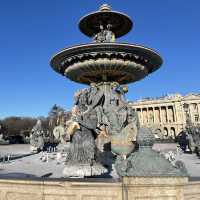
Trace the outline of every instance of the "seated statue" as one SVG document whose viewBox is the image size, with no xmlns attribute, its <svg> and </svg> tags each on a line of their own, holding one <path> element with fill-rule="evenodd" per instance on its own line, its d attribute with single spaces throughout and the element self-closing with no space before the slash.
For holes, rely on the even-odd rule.
<svg viewBox="0 0 200 200">
<path fill-rule="evenodd" d="M 93 39 L 93 41 L 97 43 L 101 43 L 105 41 L 104 28 L 101 24 L 100 26 L 99 29 L 100 27 L 100 32 L 95 35 Z"/>
<path fill-rule="evenodd" d="M 103 25 L 100 25 L 100 32 L 96 34 L 93 38 L 93 41 L 97 43 L 110 42 L 115 42 L 115 34 L 111 31 L 112 25 L 110 24 L 109 23 L 106 27 L 106 29 L 104 29 Z"/>
<path fill-rule="evenodd" d="M 92 109 L 92 104 L 89 105 L 91 106 L 89 109 L 88 100 L 88 94 L 89 90 L 83 90 L 84 93 L 80 95 L 75 102 L 75 104 L 72 110 L 72 116 L 70 120 L 66 122 L 66 134 L 70 135 L 70 144 L 69 149 L 66 156 L 66 166 L 63 172 L 65 177 L 80 177 L 98 175 L 102 174 L 107 172 L 107 169 L 103 167 L 100 163 L 97 162 L 96 157 L 96 150 L 95 139 L 97 136 L 96 130 L 98 121 L 96 111 L 95 109 Z M 81 98 L 87 100 L 87 104 L 84 106 L 88 108 L 86 112 L 83 108 L 82 103 L 86 103 L 78 99 L 82 96 Z"/>
<path fill-rule="evenodd" d="M 70 124 L 67 130 L 71 137 L 71 141 L 70 150 L 67 156 L 66 162 L 84 164 L 92 164 L 95 158 L 95 141 L 93 133 L 93 130 L 95 130 L 97 122 L 95 118 L 91 119 L 91 113 L 81 116 L 81 113 L 77 111 L 78 107 L 76 107 L 76 115 L 72 114 L 72 119 L 67 123 L 71 123 Z"/>
<path fill-rule="evenodd" d="M 113 32 L 111 30 L 112 26 L 113 25 L 109 24 L 107 25 L 107 29 L 104 30 L 105 40 L 104 42 L 115 42 L 115 36 Z"/>
</svg>

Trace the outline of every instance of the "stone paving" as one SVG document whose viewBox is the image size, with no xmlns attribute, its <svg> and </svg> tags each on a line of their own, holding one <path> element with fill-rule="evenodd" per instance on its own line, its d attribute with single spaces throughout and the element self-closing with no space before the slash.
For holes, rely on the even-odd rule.
<svg viewBox="0 0 200 200">
<path fill-rule="evenodd" d="M 64 168 L 64 157 L 60 157 L 58 161 L 56 153 L 48 153 L 48 157 L 48 161 L 44 159 L 42 162 L 41 158 L 43 154 L 41 151 L 41 153 L 29 156 L 3 163 L 0 163 L 0 178 L 7 178 L 11 177 L 18 178 L 39 178 L 43 177 L 58 178 L 62 178 L 63 176 L 62 172 Z M 181 160 L 184 162 L 190 176 L 193 177 L 200 177 L 200 159 L 194 154 L 185 154 L 179 151 L 176 157 L 176 160 Z M 0 155 L 15 154 L 25 154 L 30 153 L 30 145 L 2 145 L 0 148 Z M 173 151 L 176 155 L 177 149 L 177 144 L 165 144 L 155 144 L 153 148 L 157 151 L 164 152 Z M 111 178 L 117 178 L 116 176 Z M 44 158 L 47 154 L 45 154 Z"/>
<path fill-rule="evenodd" d="M 21 154 L 25 154 L 30 153 L 30 145 L 28 144 L 13 144 L 11 145 L 0 145 L 0 156 L 2 156 L 10 154 L 18 155 Z"/>
</svg>

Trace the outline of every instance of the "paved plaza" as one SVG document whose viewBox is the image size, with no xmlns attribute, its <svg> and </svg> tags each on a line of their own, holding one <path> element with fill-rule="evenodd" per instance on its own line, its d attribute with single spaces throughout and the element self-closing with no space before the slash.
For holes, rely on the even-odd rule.
<svg viewBox="0 0 200 200">
<path fill-rule="evenodd" d="M 42 155 L 47 156 L 41 152 L 40 153 L 24 157 L 18 159 L 3 163 L 2 161 L 0 164 L 0 177 L 3 178 L 11 178 L 9 177 L 16 178 L 40 178 L 44 177 L 55 178 L 62 178 L 63 176 L 62 172 L 64 168 L 64 164 L 65 160 L 64 157 L 58 160 L 56 153 L 48 153 L 48 161 L 42 161 L 41 159 Z M 176 157 L 176 160 L 181 160 L 184 162 L 190 176 L 193 177 L 200 177 L 200 159 L 194 154 L 184 154 L 179 151 Z M 0 146 L 0 152 L 1 156 L 12 155 L 25 155 L 30 153 L 30 146 L 26 144 L 21 145 L 4 145 Z M 172 151 L 176 154 L 177 146 L 178 145 L 174 143 L 166 144 L 161 143 L 161 144 L 156 143 L 153 148 L 157 151 L 163 152 L 167 152 Z M 112 177 L 115 178 L 117 177 Z"/>
</svg>

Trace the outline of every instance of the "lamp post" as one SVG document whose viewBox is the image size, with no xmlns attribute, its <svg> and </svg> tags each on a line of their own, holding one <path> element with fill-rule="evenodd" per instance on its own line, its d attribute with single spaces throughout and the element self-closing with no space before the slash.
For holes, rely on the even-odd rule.
<svg viewBox="0 0 200 200">
<path fill-rule="evenodd" d="M 193 124 L 191 120 L 191 116 L 189 112 L 189 104 L 185 103 L 183 105 L 184 112 L 185 110 L 186 120 L 186 125 L 185 129 L 186 127 L 187 136 L 188 144 L 187 144 L 190 151 L 190 152 L 194 152 L 194 151 L 196 147 L 195 141 L 196 141 L 195 137 L 198 130 Z"/>
<path fill-rule="evenodd" d="M 186 119 L 186 128 L 191 128 L 192 127 L 192 123 L 191 118 L 189 111 L 189 104 L 185 103 L 184 102 L 183 107 L 185 113 Z"/>
</svg>

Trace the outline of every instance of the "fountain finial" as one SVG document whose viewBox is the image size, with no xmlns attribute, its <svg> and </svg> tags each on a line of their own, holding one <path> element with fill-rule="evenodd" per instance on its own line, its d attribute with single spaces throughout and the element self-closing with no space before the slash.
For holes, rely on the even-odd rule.
<svg viewBox="0 0 200 200">
<path fill-rule="evenodd" d="M 99 10 L 103 12 L 105 11 L 108 12 L 106 11 L 111 11 L 111 6 L 107 4 L 103 4 L 101 5 Z"/>
</svg>

